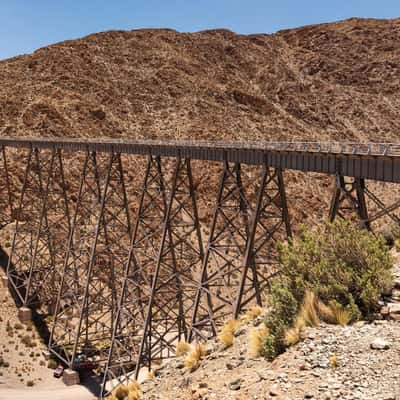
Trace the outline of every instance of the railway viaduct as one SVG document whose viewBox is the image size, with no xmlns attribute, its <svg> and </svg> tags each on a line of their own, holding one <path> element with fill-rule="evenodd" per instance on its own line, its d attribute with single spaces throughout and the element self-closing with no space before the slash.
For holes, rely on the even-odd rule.
<svg viewBox="0 0 400 400">
<path fill-rule="evenodd" d="M 49 332 L 49 350 L 72 370 L 79 369 L 80 354 L 94 355 L 104 375 L 102 392 L 104 396 L 117 384 L 135 377 L 142 366 L 151 367 L 151 362 L 172 356 L 178 340 L 201 340 L 215 335 L 220 324 L 229 317 L 235 317 L 252 303 L 262 304 L 262 291 L 276 272 L 276 242 L 292 236 L 285 189 L 284 170 L 297 170 L 335 175 L 336 183 L 329 213 L 330 220 L 352 214 L 364 228 L 371 229 L 371 222 L 383 216 L 391 218 L 398 225 L 400 221 L 394 212 L 400 205 L 400 200 L 388 206 L 367 187 L 366 180 L 400 183 L 400 144 L 313 143 L 217 143 L 156 141 L 14 138 L 1 137 L 1 157 L 0 186 L 2 191 L 0 221 L 3 232 L 10 231 L 9 243 L 2 235 L 2 244 L 9 256 L 4 278 L 18 305 L 21 320 L 29 319 L 33 310 L 46 310 Z M 210 165 L 214 166 L 215 175 L 211 181 L 202 181 Z M 203 219 L 199 214 L 203 208 L 212 208 L 212 217 Z M 366 199 L 379 211 L 370 216 Z"/>
</svg>

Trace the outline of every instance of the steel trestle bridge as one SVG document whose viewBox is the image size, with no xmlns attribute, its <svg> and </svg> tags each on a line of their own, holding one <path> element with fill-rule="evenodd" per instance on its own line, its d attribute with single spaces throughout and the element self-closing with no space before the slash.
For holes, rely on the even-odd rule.
<svg viewBox="0 0 400 400">
<path fill-rule="evenodd" d="M 322 173 L 336 176 L 328 219 L 333 220 L 336 216 L 357 218 L 364 228 L 371 229 L 371 222 L 386 216 L 400 226 L 400 220 L 395 212 L 400 206 L 400 200 L 388 206 L 366 186 L 366 180 L 400 183 L 400 144 L 314 143 L 224 143 L 102 139 L 96 140 L 48 138 L 44 139 L 1 137 L 0 141 L 1 153 L 0 186 L 2 190 L 0 217 L 2 232 L 10 231 L 9 254 L 6 271 L 10 290 L 22 312 L 46 309 L 51 317 L 49 350 L 71 369 L 78 369 L 82 355 L 93 358 L 104 376 L 102 397 L 118 384 L 134 378 L 142 367 L 151 368 L 152 363 L 173 356 L 178 340 L 199 341 L 214 336 L 224 319 L 235 318 L 250 305 L 262 303 L 262 293 L 276 273 L 276 242 L 292 236 L 284 177 L 284 170 Z M 367 199 L 378 211 L 372 216 L 367 207 Z"/>
</svg>

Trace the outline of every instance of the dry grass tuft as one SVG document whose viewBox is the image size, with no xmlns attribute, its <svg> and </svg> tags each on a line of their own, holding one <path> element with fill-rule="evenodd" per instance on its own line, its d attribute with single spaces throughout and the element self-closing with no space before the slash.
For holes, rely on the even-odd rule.
<svg viewBox="0 0 400 400">
<path fill-rule="evenodd" d="M 154 378 L 154 372 L 155 371 L 151 370 L 147 372 L 145 380 L 148 381 L 152 381 Z"/>
<path fill-rule="evenodd" d="M 333 313 L 335 322 L 336 323 L 340 325 L 344 326 L 350 323 L 352 316 L 350 312 L 339 305 L 335 303 L 331 302 L 330 307 Z"/>
<path fill-rule="evenodd" d="M 128 385 L 128 390 L 131 391 L 140 391 L 141 389 L 140 385 L 136 380 L 131 382 Z"/>
<path fill-rule="evenodd" d="M 330 361 L 329 363 L 331 367 L 336 368 L 338 367 L 338 361 L 336 355 L 334 355 L 330 357 Z"/>
<path fill-rule="evenodd" d="M 285 343 L 287 346 L 291 346 L 297 344 L 300 340 L 300 336 L 301 330 L 297 327 L 295 326 L 286 331 L 285 336 Z"/>
<path fill-rule="evenodd" d="M 222 330 L 218 337 L 220 341 L 225 347 L 229 347 L 233 345 L 234 339 L 234 335 L 232 331 L 224 330 Z"/>
<path fill-rule="evenodd" d="M 140 391 L 130 391 L 128 395 L 127 400 L 140 400 L 142 396 Z"/>
<path fill-rule="evenodd" d="M 301 308 L 299 313 L 299 317 L 303 320 L 306 326 L 314 327 L 319 325 L 320 321 L 317 310 L 316 305 L 316 300 L 315 295 L 311 290 L 307 290 L 305 294 L 304 300 Z"/>
<path fill-rule="evenodd" d="M 191 349 L 191 345 L 185 341 L 179 341 L 176 347 L 176 356 L 178 357 L 183 356 L 189 353 Z"/>
<path fill-rule="evenodd" d="M 319 316 L 321 320 L 327 323 L 332 324 L 336 323 L 336 319 L 334 313 L 331 308 L 319 299 L 317 299 L 315 304 L 316 304 L 317 311 Z"/>
<path fill-rule="evenodd" d="M 218 337 L 221 342 L 227 347 L 233 346 L 232 345 L 234 341 L 234 335 L 236 331 L 240 326 L 240 321 L 235 319 L 231 320 L 226 321 Z"/>
<path fill-rule="evenodd" d="M 246 323 L 251 321 L 260 316 L 262 312 L 262 308 L 260 306 L 256 305 L 250 309 L 243 315 L 241 319 Z"/>
<path fill-rule="evenodd" d="M 113 395 L 116 400 L 125 400 L 129 393 L 129 390 L 127 386 L 125 385 L 119 385 L 115 390 Z"/>
<path fill-rule="evenodd" d="M 285 334 L 285 343 L 288 347 L 289 346 L 296 344 L 300 341 L 301 337 L 301 333 L 302 329 L 308 324 L 304 318 L 304 312 L 300 311 L 300 312 L 296 319 L 294 326 L 288 330 Z"/>
<path fill-rule="evenodd" d="M 267 327 L 264 326 L 266 325 L 262 325 L 262 326 L 258 328 L 254 328 L 250 329 L 249 333 L 248 342 L 248 349 L 250 357 L 254 358 L 259 357 L 262 349 L 263 343 L 263 339 L 269 335 L 269 331 Z"/>
<path fill-rule="evenodd" d="M 206 354 L 206 350 L 204 345 L 198 343 L 194 345 L 192 349 L 187 355 L 184 360 L 184 364 L 185 368 L 186 368 L 192 372 L 198 368 L 199 367 L 201 358 L 205 356 Z"/>
</svg>

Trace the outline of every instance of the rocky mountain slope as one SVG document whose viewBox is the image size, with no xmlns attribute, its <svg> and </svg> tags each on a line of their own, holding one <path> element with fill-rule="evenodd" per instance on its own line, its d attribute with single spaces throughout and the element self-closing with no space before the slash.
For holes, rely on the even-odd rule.
<svg viewBox="0 0 400 400">
<path fill-rule="evenodd" d="M 68 41 L 40 49 L 30 55 L 24 55 L 0 62 L 0 135 L 24 135 L 45 136 L 159 138 L 223 140 L 303 140 L 398 141 L 400 128 L 400 20 L 351 19 L 346 21 L 282 31 L 275 34 L 238 35 L 225 29 L 192 33 L 181 33 L 171 30 L 114 31 L 94 34 L 79 40 Z M 288 185 L 288 201 L 294 221 L 326 219 L 333 180 L 322 175 L 293 173 L 286 174 Z M 380 198 L 390 200 L 396 193 L 389 194 L 389 188 L 378 185 L 373 187 Z M 206 190 L 209 205 L 213 198 L 207 193 L 216 183 L 217 174 L 210 172 L 203 180 L 211 183 Z M 133 162 L 132 170 L 140 172 L 142 167 Z"/>
<path fill-rule="evenodd" d="M 255 139 L 272 140 L 327 140 L 384 141 L 397 140 L 400 126 L 400 20 L 351 19 L 346 21 L 282 31 L 275 34 L 241 35 L 225 30 L 217 30 L 194 33 L 181 33 L 171 30 L 110 31 L 91 35 L 80 40 L 68 41 L 40 49 L 33 53 L 0 62 L 0 132 L 4 135 L 107 136 L 120 137 L 195 138 L 241 140 Z"/>
<path fill-rule="evenodd" d="M 143 400 L 301 400 L 305 399 L 326 400 L 340 399 L 355 400 L 396 400 L 400 398 L 400 386 L 399 381 L 400 365 L 400 255 L 394 248 L 392 252 L 395 262 L 393 274 L 394 282 L 391 294 L 386 297 L 381 312 L 382 316 L 371 322 L 359 321 L 349 326 L 342 326 L 322 324 L 317 327 L 304 329 L 301 334 L 301 341 L 271 362 L 254 355 L 254 341 L 251 337 L 254 326 L 259 326 L 263 320 L 263 314 L 242 325 L 236 332 L 233 346 L 226 348 L 218 339 L 207 343 L 206 352 L 195 371 L 190 371 L 185 363 L 185 356 L 179 357 L 164 364 L 156 370 L 155 378 L 142 383 Z"/>
<path fill-rule="evenodd" d="M 304 340 L 290 349 L 271 363 L 262 358 L 251 358 L 248 354 L 248 330 L 244 329 L 236 338 L 234 345 L 225 351 L 220 345 L 209 346 L 211 352 L 202 360 L 199 368 L 191 373 L 184 368 L 181 360 L 174 360 L 162 367 L 154 380 L 142 384 L 143 400 L 274 400 L 301 400 L 305 399 L 328 400 L 338 399 L 367 400 L 396 400 L 400 394 L 399 378 L 400 362 L 400 322 L 383 320 L 372 323 L 360 322 L 350 327 L 331 326 L 327 325 L 308 329 L 304 334 Z"/>
</svg>

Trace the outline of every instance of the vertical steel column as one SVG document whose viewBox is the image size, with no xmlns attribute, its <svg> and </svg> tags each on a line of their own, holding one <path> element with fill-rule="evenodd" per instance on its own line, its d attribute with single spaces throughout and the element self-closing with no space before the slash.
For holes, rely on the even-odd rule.
<svg viewBox="0 0 400 400">
<path fill-rule="evenodd" d="M 90 252 L 90 245 L 93 239 L 93 220 L 98 218 L 98 211 L 100 199 L 100 181 L 97 162 L 96 153 L 87 151 L 82 167 L 79 191 L 77 198 L 63 266 L 62 279 L 59 289 L 49 345 L 50 350 L 70 367 L 72 367 L 71 357 L 75 340 L 75 329 L 79 321 L 79 307 L 83 300 L 85 280 Z"/>
<path fill-rule="evenodd" d="M 43 196 L 42 209 L 38 223 L 38 229 L 35 241 L 32 261 L 30 268 L 25 297 L 24 306 L 29 307 L 33 307 L 39 302 L 48 306 L 51 312 L 57 296 L 58 288 L 61 278 L 59 269 L 62 264 L 65 251 L 65 244 L 68 238 L 70 227 L 68 200 L 62 162 L 61 150 L 53 150 L 50 162 L 48 163 L 47 180 Z"/>
<path fill-rule="evenodd" d="M 220 183 L 215 210 L 207 246 L 204 257 L 201 274 L 201 286 L 195 298 L 193 321 L 189 338 L 197 336 L 203 339 L 209 336 L 215 336 L 217 329 L 217 325 L 222 323 L 225 318 L 233 316 L 239 287 L 242 268 L 241 260 L 245 250 L 248 237 L 248 212 L 250 208 L 244 193 L 241 181 L 241 169 L 239 164 L 230 165 L 225 161 L 223 172 L 220 179 Z"/>
<path fill-rule="evenodd" d="M 142 330 L 151 291 L 151 284 L 157 258 L 157 251 L 160 240 L 166 209 L 166 191 L 160 157 L 149 156 L 138 210 L 129 248 L 129 254 L 126 261 L 120 298 L 113 329 L 113 333 L 102 385 L 102 395 L 105 396 L 112 391 L 113 387 L 121 383 L 125 383 L 129 380 L 138 361 L 139 348 L 143 334 Z"/>
<path fill-rule="evenodd" d="M 47 233 L 48 231 L 47 221 L 44 215 L 45 211 L 44 202 L 44 188 L 43 181 L 47 180 L 48 165 L 51 161 L 51 157 L 48 153 L 44 152 L 41 157 L 38 149 L 32 149 L 29 153 L 26 167 L 24 180 L 19 201 L 18 208 L 12 213 L 16 221 L 13 240 L 7 268 L 7 273 L 12 288 L 16 297 L 17 302 L 21 305 L 27 304 L 27 298 L 32 275 L 31 272 L 34 268 L 36 263 L 42 265 L 49 265 L 51 261 L 50 250 L 51 244 L 47 235 L 44 238 L 39 235 L 42 225 Z M 38 242 L 40 239 L 40 246 Z"/>
<path fill-rule="evenodd" d="M 187 340 L 189 335 L 189 328 L 193 311 L 194 297 L 198 290 L 201 264 L 203 254 L 192 179 L 189 160 L 184 160 L 177 158 L 163 229 L 155 273 L 153 278 L 151 295 L 143 331 L 143 336 L 136 371 L 137 377 L 141 367 L 147 365 L 150 369 L 152 360 L 168 358 L 175 355 L 175 348 L 178 341 L 183 339 Z"/>
<path fill-rule="evenodd" d="M 268 284 L 269 278 L 274 272 L 273 265 L 277 261 L 274 247 L 276 240 L 291 237 L 291 230 L 283 177 L 281 169 L 272 170 L 265 164 L 262 169 L 256 204 L 251 217 L 250 230 L 243 261 L 242 275 L 235 308 L 234 317 L 237 318 L 242 310 L 254 299 L 256 299 L 257 304 L 261 306 L 261 294 L 266 285 Z M 286 235 L 282 234 L 283 229 L 283 227 Z"/>
<path fill-rule="evenodd" d="M 360 222 L 361 226 L 369 230 L 370 230 L 370 225 L 366 203 L 365 198 L 365 183 L 363 178 L 352 178 L 347 181 L 344 176 L 338 175 L 337 174 L 334 194 L 331 203 L 329 218 L 330 222 L 333 222 L 336 216 L 344 218 L 349 214 L 356 214 Z"/>
<path fill-rule="evenodd" d="M 2 166 L 0 173 L 0 191 L 2 195 L 0 199 L 0 230 L 4 227 L 8 225 L 12 220 L 12 209 L 13 211 L 12 202 L 12 188 L 11 190 L 9 175 L 7 161 L 6 149 L 3 145 L 0 149 L 0 162 Z"/>
<path fill-rule="evenodd" d="M 130 222 L 120 154 L 110 153 L 102 190 L 100 205 L 93 209 L 92 220 L 96 219 L 94 232 L 90 245 L 89 255 L 82 260 L 74 260 L 81 264 L 82 273 L 80 277 L 81 285 L 79 300 L 75 305 L 77 323 L 72 329 L 72 335 L 71 339 L 72 351 L 69 361 L 69 367 L 79 370 L 81 359 L 76 356 L 81 353 L 87 356 L 96 356 L 96 363 L 101 368 L 107 358 L 113 329 L 113 324 L 117 305 L 116 298 L 120 290 L 121 276 L 123 270 L 122 263 L 126 260 L 130 234 Z M 100 181 L 103 181 L 100 175 Z"/>
</svg>

